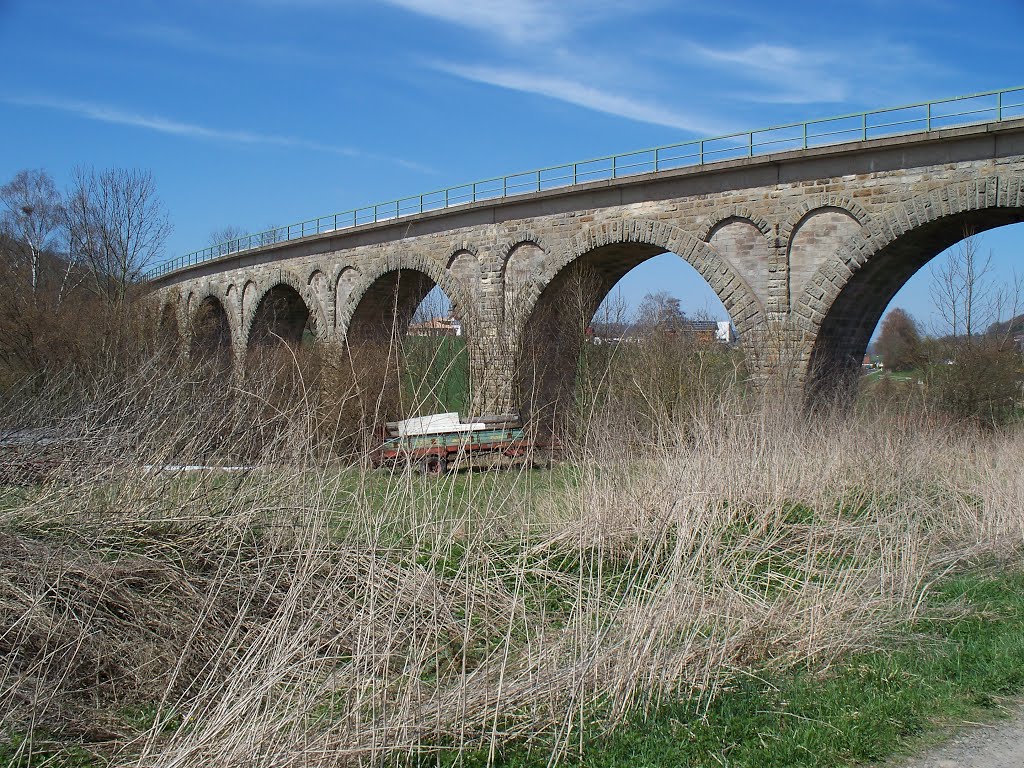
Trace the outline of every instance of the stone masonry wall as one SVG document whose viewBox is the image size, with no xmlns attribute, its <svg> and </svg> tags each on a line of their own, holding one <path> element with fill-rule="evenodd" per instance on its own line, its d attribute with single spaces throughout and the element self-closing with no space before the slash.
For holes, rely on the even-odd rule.
<svg viewBox="0 0 1024 768">
<path fill-rule="evenodd" d="M 985 207 L 1002 207 L 1024 216 L 1024 126 L 999 126 L 999 132 L 961 129 L 918 139 L 887 140 L 828 151 L 799 153 L 779 159 L 758 158 L 692 172 L 664 174 L 480 204 L 398 224 L 382 224 L 280 244 L 172 274 L 157 286 L 161 303 L 173 305 L 183 329 L 204 299 L 214 296 L 226 309 L 236 356 L 246 348 L 261 299 L 281 283 L 297 290 L 309 309 L 319 338 L 343 341 L 357 304 L 370 286 L 393 269 L 418 270 L 439 285 L 451 300 L 472 342 L 471 373 L 481 410 L 513 407 L 510 382 L 522 320 L 560 269 L 591 250 L 611 244 L 650 246 L 677 254 L 697 269 L 724 303 L 745 344 L 784 336 L 799 352 L 787 362 L 776 356 L 774 364 L 794 365 L 805 376 L 823 320 L 853 274 L 887 244 L 916 227 Z M 516 327 L 508 327 L 509 301 L 516 295 Z M 765 333 L 769 328 L 786 329 L 780 334 Z"/>
</svg>

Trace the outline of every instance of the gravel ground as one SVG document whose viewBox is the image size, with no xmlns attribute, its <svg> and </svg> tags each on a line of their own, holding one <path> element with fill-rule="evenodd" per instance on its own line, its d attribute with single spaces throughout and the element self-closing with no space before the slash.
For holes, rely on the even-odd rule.
<svg viewBox="0 0 1024 768">
<path fill-rule="evenodd" d="M 902 768 L 1024 768 L 1024 710 L 1019 709 L 1012 719 L 991 724 L 976 724 L 959 731 L 947 741 L 928 749 L 923 753 L 912 758 L 890 762 L 885 765 Z"/>
</svg>

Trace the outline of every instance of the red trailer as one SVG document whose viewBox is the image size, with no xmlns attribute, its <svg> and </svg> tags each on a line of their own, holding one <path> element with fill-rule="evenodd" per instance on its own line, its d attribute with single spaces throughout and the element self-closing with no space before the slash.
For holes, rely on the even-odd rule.
<svg viewBox="0 0 1024 768">
<path fill-rule="evenodd" d="M 526 435 L 518 416 L 509 414 L 484 416 L 472 419 L 460 419 L 456 412 L 386 423 L 384 441 L 372 451 L 371 458 L 376 466 L 392 465 L 402 462 L 409 464 L 428 474 L 440 474 L 446 472 L 451 464 L 484 454 L 520 457 L 527 455 L 540 446 Z"/>
</svg>

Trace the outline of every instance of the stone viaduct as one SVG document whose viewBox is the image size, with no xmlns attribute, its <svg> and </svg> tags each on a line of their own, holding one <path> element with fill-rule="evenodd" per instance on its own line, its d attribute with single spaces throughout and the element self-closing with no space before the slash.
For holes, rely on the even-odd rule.
<svg viewBox="0 0 1024 768">
<path fill-rule="evenodd" d="M 189 337 L 199 314 L 215 320 L 209 341 L 229 346 L 240 362 L 247 347 L 275 339 L 298 341 L 306 327 L 323 341 L 345 342 L 380 334 L 403 334 L 416 305 L 436 285 L 445 290 L 469 338 L 471 382 L 477 411 L 515 409 L 537 401 L 552 402 L 572 381 L 580 341 L 565 343 L 543 329 L 557 327 L 581 300 L 580 284 L 591 285 L 582 301 L 582 313 L 591 312 L 623 274 L 654 255 L 669 252 L 691 264 L 722 300 L 759 374 L 783 368 L 808 393 L 857 371 L 871 333 L 888 302 L 916 270 L 966 234 L 1024 220 L 1024 120 L 1002 121 L 749 157 L 505 197 L 348 228 L 235 253 L 175 271 L 153 280 L 165 319 Z"/>
</svg>

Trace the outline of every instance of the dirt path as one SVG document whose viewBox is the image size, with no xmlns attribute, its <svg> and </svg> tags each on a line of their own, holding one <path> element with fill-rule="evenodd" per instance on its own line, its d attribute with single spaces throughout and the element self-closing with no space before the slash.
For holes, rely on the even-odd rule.
<svg viewBox="0 0 1024 768">
<path fill-rule="evenodd" d="M 884 765 L 901 768 L 1024 768 L 1024 710 L 1018 710 L 1017 714 L 1011 719 L 994 723 L 968 726 L 943 744 L 930 748 L 923 753 L 912 758 L 889 762 Z"/>
</svg>

